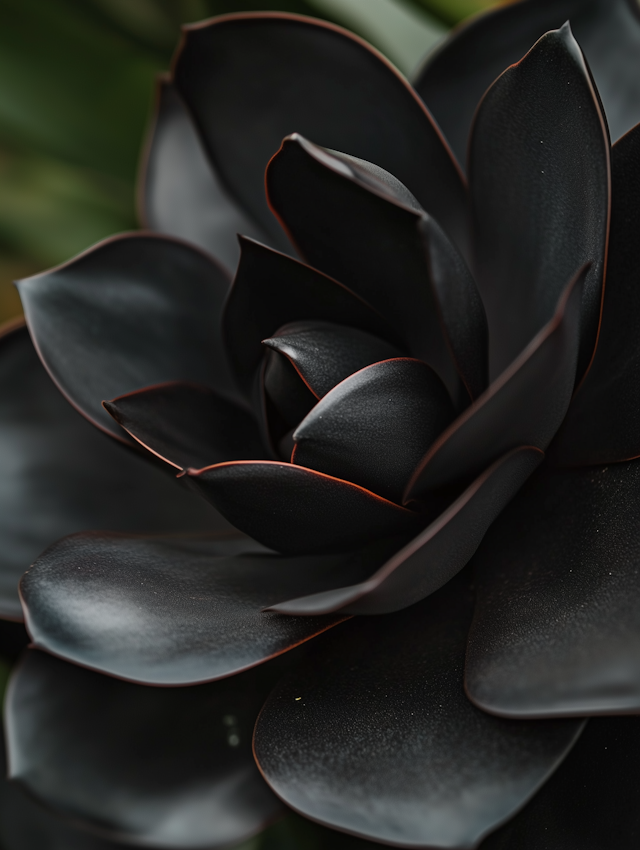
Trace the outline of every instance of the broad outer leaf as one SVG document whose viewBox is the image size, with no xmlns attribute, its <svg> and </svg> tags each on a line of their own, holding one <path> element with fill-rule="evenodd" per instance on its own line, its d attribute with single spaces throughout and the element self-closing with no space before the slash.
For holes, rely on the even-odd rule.
<svg viewBox="0 0 640 850">
<path fill-rule="evenodd" d="M 640 554 L 640 522 L 638 518 L 638 493 L 640 486 L 640 463 L 634 462 L 580 470 L 541 469 L 500 518 L 485 539 L 476 559 L 479 588 L 476 614 L 469 641 L 466 678 L 468 694 L 481 708 L 507 716 L 589 715 L 640 711 L 640 578 L 637 571 Z"/>
<path fill-rule="evenodd" d="M 405 184 L 427 212 L 437 219 L 452 238 L 464 244 L 467 231 L 465 182 L 440 132 L 411 86 L 381 54 L 347 31 L 318 20 L 276 13 L 230 15 L 188 27 L 174 66 L 175 82 L 194 117 L 210 156 L 233 198 L 270 234 L 279 229 L 267 206 L 264 193 L 264 170 L 284 137 L 296 131 L 324 146 L 376 163 Z"/>
<path fill-rule="evenodd" d="M 410 192 L 396 177 L 374 164 L 319 147 L 296 134 L 286 139 L 267 169 L 267 189 L 270 204 L 306 260 L 361 295 L 393 324 L 411 353 L 434 367 L 455 399 L 467 403 L 484 389 L 486 382 L 487 351 L 486 320 L 477 287 L 460 253 L 433 219 L 427 215 Z"/>
<path fill-rule="evenodd" d="M 61 391 L 94 424 L 119 439 L 129 438 L 102 407 L 102 401 L 157 383 L 173 380 L 186 380 L 204 384 L 231 398 L 238 395 L 227 366 L 220 333 L 220 316 L 229 285 L 228 274 L 203 252 L 180 241 L 150 234 L 132 234 L 110 238 L 58 268 L 18 282 L 30 332 L 44 364 Z"/>
<path fill-rule="evenodd" d="M 11 679 L 6 706 L 6 721 L 9 774 L 46 806 L 98 829 L 106 836 L 156 848 L 215 848 L 237 843 L 259 831 L 278 814 L 281 807 L 264 784 L 253 762 L 251 748 L 251 729 L 260 706 L 278 676 L 262 668 L 224 682 L 190 688 L 170 689 L 146 688 L 103 676 L 29 649 Z"/>
<path fill-rule="evenodd" d="M 523 447 L 509 453 L 491 466 L 422 532 L 397 552 L 379 569 L 364 581 L 350 586 L 342 585 L 333 590 L 287 601 L 271 606 L 270 610 L 289 614 L 308 615 L 332 612 L 340 610 L 351 613 L 374 614 L 393 612 L 418 602 L 440 588 L 465 566 L 476 550 L 489 526 L 542 460 L 543 453 L 531 447 Z"/>
<path fill-rule="evenodd" d="M 490 373 L 493 378 L 506 368 L 550 318 L 567 280 L 585 261 L 593 263 L 584 285 L 579 376 L 585 372 L 595 347 L 599 319 L 609 222 L 610 184 L 608 134 L 591 78 L 580 49 L 567 25 L 542 37 L 520 63 L 506 70 L 485 95 L 475 117 L 470 143 L 469 170 L 476 243 L 476 268 L 479 287 L 487 313 L 490 338 Z"/>
<path fill-rule="evenodd" d="M 231 460 L 263 457 L 265 452 L 260 440 L 257 424 L 246 410 L 203 386 L 181 382 L 171 382 L 150 387 L 125 395 L 103 404 L 115 421 L 140 443 L 156 455 L 179 469 Z"/>
<path fill-rule="evenodd" d="M 264 608 L 295 593 L 319 591 L 335 585 L 344 576 L 360 579 L 363 573 L 357 556 L 280 557 L 242 535 L 221 536 L 148 537 L 95 532 L 70 536 L 49 547 L 20 581 L 27 625 L 34 644 L 68 660 L 125 679 L 148 684 L 179 685 L 219 679 L 258 664 L 297 645 L 341 621 L 341 617 L 290 618 L 261 612 Z"/>
<path fill-rule="evenodd" d="M 563 293 L 554 316 L 513 363 L 495 380 L 478 400 L 453 422 L 429 450 L 417 468 L 407 488 L 407 499 L 423 496 L 444 485 L 464 480 L 480 471 L 505 452 L 520 445 L 530 445 L 545 450 L 562 422 L 573 392 L 578 353 L 582 292 L 582 286 L 588 270 L 586 265 L 573 279 Z"/>
<path fill-rule="evenodd" d="M 293 463 L 353 482 L 399 504 L 408 480 L 427 449 L 454 417 L 454 410 L 445 387 L 435 372 L 423 361 L 407 358 L 396 358 L 372 364 L 351 375 L 336 386 L 317 403 L 292 434 L 295 445 L 292 456 Z"/>
<path fill-rule="evenodd" d="M 287 553 L 307 553 L 363 546 L 377 538 L 415 532 L 421 525 L 420 514 L 402 507 L 356 484 L 296 465 L 271 461 L 240 461 L 214 465 L 203 469 L 186 471 L 191 484 L 235 526 L 270 548 Z"/>
<path fill-rule="evenodd" d="M 157 83 L 156 112 L 147 142 L 146 153 L 139 178 L 138 199 L 143 226 L 190 241 L 213 254 L 232 273 L 239 259 L 238 232 L 265 241 L 261 231 L 228 196 L 207 157 L 195 127 L 175 87 L 167 77 L 161 77 Z M 286 246 L 284 235 L 279 242 Z"/>
<path fill-rule="evenodd" d="M 112 442 L 75 412 L 54 386 L 41 364 L 24 327 L 20 324 L 0 335 L 0 563 L 0 617 L 23 619 L 17 591 L 19 578 L 47 545 L 62 536 L 76 531 L 104 527 L 119 531 L 158 532 L 202 531 L 228 527 L 223 519 L 182 486 L 134 452 Z"/>
<path fill-rule="evenodd" d="M 556 772 L 523 810 L 481 845 L 481 850 L 598 850 L 611 847 L 617 850 L 636 850 L 640 839 L 640 811 L 637 805 L 637 789 L 640 784 L 640 719 L 636 717 L 592 718 L 569 755 Z"/>
<path fill-rule="evenodd" d="M 328 639 L 319 641 L 317 653 L 277 685 L 258 718 L 253 749 L 261 771 L 274 791 L 293 809 L 317 821 L 357 835 L 404 847 L 469 848 L 519 808 L 552 773 L 574 742 L 582 727 L 580 721 L 508 722 L 480 712 L 467 700 L 462 683 L 465 641 L 473 604 L 467 583 L 458 579 L 424 602 L 398 614 L 380 618 L 358 618 L 338 628 Z"/>
<path fill-rule="evenodd" d="M 367 304 L 364 300 L 341 284 L 304 264 L 249 239 L 241 239 L 241 260 L 224 310 L 223 321 L 223 332 L 230 362 L 239 385 L 250 395 L 256 375 L 264 356 L 262 341 L 270 337 L 282 326 L 295 321 L 319 320 L 333 322 L 360 329 L 393 343 L 397 343 L 397 337 L 384 318 Z"/>
<path fill-rule="evenodd" d="M 308 321 L 291 323 L 279 329 L 271 338 L 263 340 L 263 344 L 289 359 L 299 376 L 316 398 L 321 398 L 340 382 L 357 371 L 373 363 L 402 356 L 402 352 L 386 341 L 358 329 L 328 322 Z"/>
<path fill-rule="evenodd" d="M 568 20 L 587 59 L 603 102 L 612 137 L 615 141 L 640 120 L 640 89 L 637 72 L 637 56 L 640 49 L 640 18 L 635 0 L 522 0 L 499 6 L 461 26 L 427 62 L 415 81 L 415 87 L 433 114 L 461 163 L 465 163 L 468 136 L 475 110 L 485 91 L 504 69 L 517 62 L 545 32 L 558 28 Z"/>
<path fill-rule="evenodd" d="M 602 464 L 631 459 L 640 455 L 640 444 L 637 425 L 640 413 L 640 347 L 638 343 L 638 324 L 640 320 L 640 266 L 638 262 L 638 241 L 640 234 L 640 129 L 639 125 L 615 144 L 612 150 L 612 211 L 607 278 L 597 349 L 591 367 L 570 406 L 554 447 L 556 460 L 569 465 Z"/>
</svg>

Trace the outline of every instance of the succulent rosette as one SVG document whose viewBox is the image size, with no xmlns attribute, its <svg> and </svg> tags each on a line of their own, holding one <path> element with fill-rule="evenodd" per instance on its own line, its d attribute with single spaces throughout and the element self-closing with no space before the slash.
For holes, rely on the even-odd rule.
<svg viewBox="0 0 640 850">
<path fill-rule="evenodd" d="M 147 231 L 113 237 L 58 268 L 19 282 L 28 328 L 46 375 L 22 326 L 9 327 L 0 341 L 7 558 L 2 603 L 5 616 L 20 616 L 11 585 L 29 553 L 51 543 L 19 582 L 25 621 L 33 644 L 12 679 L 7 705 L 9 770 L 39 801 L 111 838 L 153 847 L 220 847 L 242 841 L 279 815 L 283 803 L 311 820 L 363 839 L 409 848 L 632 848 L 639 836 L 636 794 L 640 740 L 640 712 L 640 477 L 637 241 L 640 227 L 640 14 L 634 0 L 522 0 L 477 18 L 459 29 L 423 67 L 412 87 L 380 54 L 351 34 L 316 20 L 281 14 L 238 14 L 187 27 L 170 76 L 162 80 L 139 193 Z"/>
</svg>

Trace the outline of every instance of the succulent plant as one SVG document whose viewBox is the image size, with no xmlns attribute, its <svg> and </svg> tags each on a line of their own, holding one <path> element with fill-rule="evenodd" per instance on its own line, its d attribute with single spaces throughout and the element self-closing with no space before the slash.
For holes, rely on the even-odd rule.
<svg viewBox="0 0 640 850">
<path fill-rule="evenodd" d="M 9 327 L 0 341 L 4 449 L 14 471 L 5 478 L 9 562 L 2 613 L 19 616 L 10 586 L 28 551 L 51 543 L 20 580 L 21 599 L 32 645 L 13 678 L 7 704 L 9 773 L 45 804 L 114 838 L 154 847 L 224 847 L 256 833 L 286 805 L 311 820 L 360 838 L 403 847 L 496 848 L 634 847 L 640 825 L 632 802 L 640 729 L 636 718 L 585 719 L 640 712 L 639 499 L 637 291 L 640 172 L 640 14 L 634 0 L 610 2 L 522 0 L 475 19 L 452 35 L 410 85 L 378 52 L 334 25 L 286 14 L 234 14 L 187 27 L 170 76 L 162 80 L 139 193 L 148 231 L 113 237 L 56 269 L 18 282 L 28 327 L 50 383 L 22 326 Z"/>
</svg>

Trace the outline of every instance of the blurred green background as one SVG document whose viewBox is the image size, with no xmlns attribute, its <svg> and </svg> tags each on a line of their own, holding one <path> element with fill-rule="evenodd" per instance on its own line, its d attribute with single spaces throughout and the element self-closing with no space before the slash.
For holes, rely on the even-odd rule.
<svg viewBox="0 0 640 850">
<path fill-rule="evenodd" d="M 180 24 L 224 13 L 249 10 L 285 10 L 330 19 L 359 33 L 385 52 L 407 75 L 458 21 L 493 4 L 490 0 L 265 0 L 5 0 L 0 0 L 0 322 L 20 313 L 20 304 L 12 280 L 57 264 L 112 233 L 135 228 L 134 189 L 139 154 L 150 114 L 156 73 L 166 69 L 179 36 Z"/>
</svg>

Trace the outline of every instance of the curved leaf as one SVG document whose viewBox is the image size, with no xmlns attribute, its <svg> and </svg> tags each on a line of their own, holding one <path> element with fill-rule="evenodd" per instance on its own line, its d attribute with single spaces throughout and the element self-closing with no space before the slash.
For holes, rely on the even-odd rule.
<svg viewBox="0 0 640 850">
<path fill-rule="evenodd" d="M 278 676 L 263 670 L 248 672 L 232 680 L 191 688 L 169 689 L 146 688 L 96 674 L 34 650 L 27 650 L 11 681 L 6 707 L 6 719 L 9 774 L 44 804 L 97 830 L 106 837 L 159 848 L 215 848 L 237 843 L 262 829 L 282 809 L 255 769 L 251 748 L 251 730 L 260 706 Z"/>
<path fill-rule="evenodd" d="M 483 709 L 506 716 L 544 716 L 634 712 L 640 711 L 640 635 L 637 612 L 640 601 L 640 582 L 637 572 L 640 544 L 637 495 L 640 484 L 640 463 L 633 462 L 606 467 L 566 471 L 541 469 L 494 526 L 481 547 L 476 560 L 479 586 L 476 613 L 468 644 L 466 687 L 471 698 Z"/>
<path fill-rule="evenodd" d="M 106 527 L 119 531 L 168 532 L 200 531 L 226 527 L 226 522 L 209 507 L 132 450 L 127 450 L 108 439 L 73 410 L 51 382 L 34 350 L 25 327 L 20 323 L 0 334 L 0 539 L 0 617 L 23 619 L 17 589 L 19 578 L 46 546 L 58 538 L 79 530 Z"/>
<path fill-rule="evenodd" d="M 157 82 L 156 109 L 139 178 L 138 194 L 141 219 L 145 227 L 190 241 L 211 253 L 231 272 L 236 268 L 239 257 L 238 232 L 266 242 L 260 230 L 228 196 L 207 157 L 192 121 L 175 87 L 169 79 L 162 77 Z M 286 251 L 286 240 L 283 236 L 278 244 L 284 244 Z"/>
<path fill-rule="evenodd" d="M 397 357 L 368 366 L 345 379 L 320 400 L 294 431 L 292 463 L 351 481 L 392 501 L 401 502 L 406 483 L 427 449 L 454 417 L 454 410 L 444 385 L 433 370 L 423 361 Z"/>
<path fill-rule="evenodd" d="M 101 405 L 102 401 L 149 385 L 172 380 L 186 380 L 205 384 L 231 398 L 238 395 L 227 366 L 219 330 L 219 321 L 229 282 L 226 274 L 211 258 L 184 242 L 149 234 L 132 234 L 110 238 L 62 266 L 18 282 L 26 318 L 37 349 L 49 373 L 68 400 L 98 427 L 119 439 L 129 439 Z"/>
<path fill-rule="evenodd" d="M 484 312 L 476 285 L 459 253 L 436 222 L 427 215 L 407 188 L 395 177 L 374 164 L 319 147 L 296 134 L 286 139 L 267 169 L 267 188 L 270 205 L 307 261 L 355 291 L 388 318 L 414 356 L 423 359 L 437 371 L 456 400 L 462 391 L 468 404 L 486 385 L 487 340 Z"/>
<path fill-rule="evenodd" d="M 602 99 L 612 137 L 615 141 L 640 121 L 640 89 L 637 82 L 637 55 L 640 48 L 640 18 L 635 0 L 522 0 L 499 6 L 459 27 L 436 53 L 432 55 L 416 78 L 415 87 L 433 114 L 461 163 L 465 163 L 468 137 L 475 110 L 485 91 L 505 68 L 517 62 L 546 31 L 559 28 L 568 20 L 587 59 Z"/>
<path fill-rule="evenodd" d="M 478 711 L 466 698 L 462 684 L 465 638 L 472 610 L 472 598 L 467 583 L 457 579 L 431 598 L 399 614 L 380 618 L 356 618 L 319 642 L 316 653 L 275 687 L 257 721 L 254 744 L 255 757 L 269 785 L 291 808 L 319 822 L 376 841 L 408 847 L 468 848 L 518 809 L 554 771 L 582 730 L 580 721 L 522 722 L 504 721 Z"/>
<path fill-rule="evenodd" d="M 530 445 L 546 449 L 563 419 L 573 392 L 578 351 L 582 293 L 582 286 L 588 270 L 586 265 L 573 279 L 565 289 L 552 319 L 502 375 L 490 385 L 486 392 L 449 427 L 429 450 L 417 468 L 407 487 L 407 499 L 423 496 L 440 487 L 467 479 L 508 450 L 520 445 Z"/>
<path fill-rule="evenodd" d="M 640 405 L 640 350 L 637 343 L 637 329 L 640 316 L 640 284 L 636 244 L 640 228 L 640 209 L 637 202 L 640 192 L 640 124 L 614 145 L 612 151 L 612 211 L 607 278 L 598 343 L 591 367 L 573 399 L 554 445 L 554 455 L 559 462 L 570 465 L 602 464 L 630 459 L 640 455 L 637 427 L 638 410 Z"/>
<path fill-rule="evenodd" d="M 285 136 L 297 131 L 324 146 L 374 162 L 400 179 L 453 238 L 466 239 L 465 183 L 445 142 L 419 97 L 395 68 L 369 45 L 336 26 L 308 18 L 282 14 L 245 14 L 232 15 L 188 27 L 174 66 L 175 83 L 192 112 L 210 156 L 232 195 L 269 234 L 279 231 L 264 198 L 264 170 Z"/>
<path fill-rule="evenodd" d="M 246 410 L 218 395 L 207 387 L 183 382 L 172 382 L 145 388 L 102 404 L 119 425 L 148 450 L 178 469 L 230 460 L 260 458 L 265 453 L 255 421 Z"/>
<path fill-rule="evenodd" d="M 272 605 L 269 610 L 296 615 L 308 615 L 342 611 L 361 614 L 377 614 L 394 612 L 420 601 L 442 587 L 465 566 L 476 550 L 489 526 L 543 459 L 543 453 L 531 447 L 523 447 L 509 453 L 491 466 L 423 531 L 397 552 L 382 566 L 365 580 L 350 586 L 343 584 L 334 589 Z"/>
<path fill-rule="evenodd" d="M 287 553 L 302 553 L 358 547 L 378 538 L 415 531 L 421 523 L 421 515 L 397 505 L 355 484 L 297 465 L 268 461 L 240 461 L 211 466 L 203 469 L 187 471 L 191 484 L 235 526 L 271 548 Z"/>
<path fill-rule="evenodd" d="M 402 356 L 402 352 L 389 343 L 361 330 L 329 322 L 315 321 L 293 322 L 280 328 L 271 338 L 263 340 L 263 344 L 284 356 L 291 362 L 299 376 L 316 398 L 321 398 L 340 382 L 366 366 L 381 361 Z"/>
<path fill-rule="evenodd" d="M 587 261 L 593 263 L 584 285 L 579 376 L 587 369 L 596 343 L 609 224 L 610 177 L 608 133 L 586 62 L 567 25 L 542 37 L 518 64 L 506 70 L 486 93 L 474 118 L 469 151 L 470 186 L 476 241 L 476 265 L 479 287 L 487 313 L 490 338 L 490 372 L 493 378 L 512 362 L 551 316 L 568 278 Z"/>
<path fill-rule="evenodd" d="M 257 372 L 264 355 L 263 340 L 270 337 L 282 326 L 297 320 L 318 320 L 335 322 L 363 330 L 391 342 L 397 342 L 396 336 L 383 317 L 371 308 L 364 300 L 341 284 L 304 264 L 249 239 L 241 239 L 241 260 L 223 313 L 223 333 L 230 362 L 239 385 L 249 394 Z"/>
<path fill-rule="evenodd" d="M 182 685 L 222 678 L 256 665 L 291 649 L 340 621 L 343 617 L 292 618 L 262 613 L 263 609 L 295 592 L 331 587 L 343 575 L 362 576 L 359 560 L 346 555 L 281 558 L 243 535 L 157 536 L 124 535 L 107 532 L 94 532 L 70 536 L 49 547 L 20 581 L 28 629 L 34 644 L 72 662 L 135 682 L 164 685 Z"/>
</svg>

